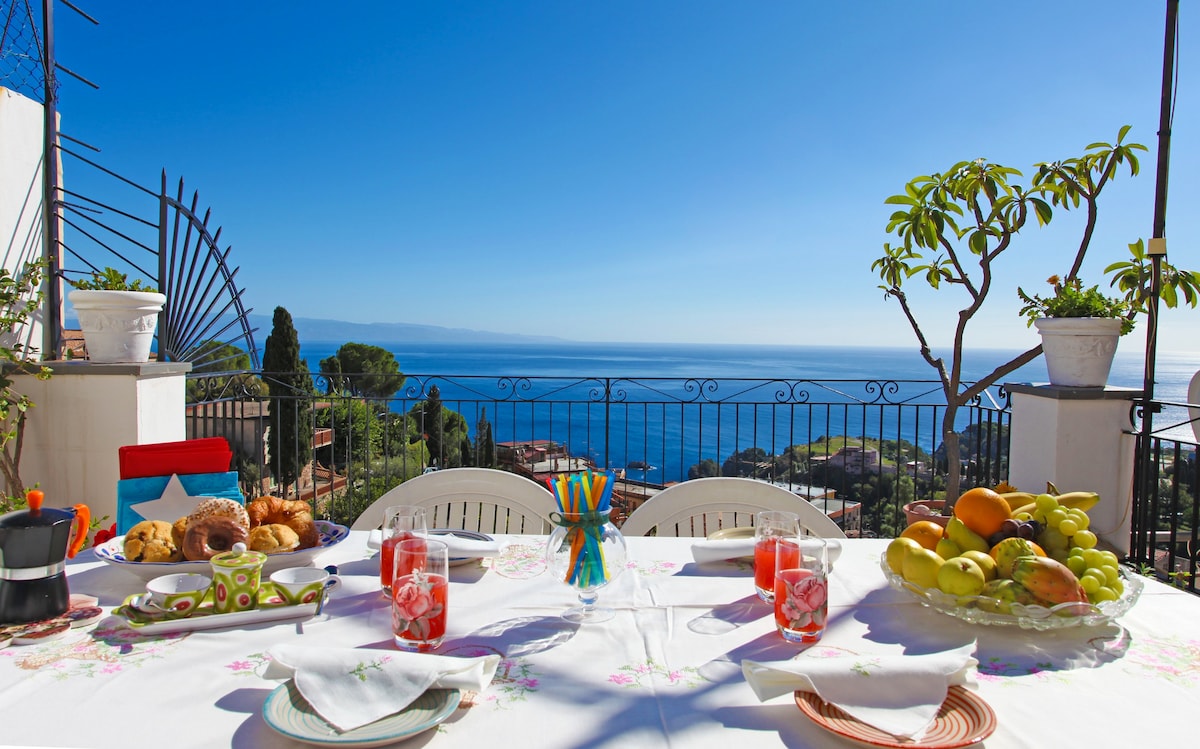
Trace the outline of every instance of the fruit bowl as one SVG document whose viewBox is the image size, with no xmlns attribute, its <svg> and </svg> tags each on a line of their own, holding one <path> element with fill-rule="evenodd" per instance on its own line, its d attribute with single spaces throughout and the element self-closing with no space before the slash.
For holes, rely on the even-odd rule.
<svg viewBox="0 0 1200 749">
<path fill-rule="evenodd" d="M 921 604 L 948 615 L 971 623 L 998 626 L 1012 626 L 1039 631 L 1086 626 L 1097 626 L 1109 623 L 1128 612 L 1141 593 L 1143 586 L 1139 576 L 1131 574 L 1123 566 L 1119 572 L 1125 591 L 1117 600 L 1104 602 L 1099 605 L 1067 603 L 1049 607 L 1011 603 L 1011 613 L 1001 613 L 989 610 L 988 605 L 994 605 L 995 599 L 979 596 L 953 596 L 935 588 L 926 588 L 907 581 L 892 571 L 885 559 L 881 559 L 881 568 L 891 587 L 908 592 Z"/>
</svg>

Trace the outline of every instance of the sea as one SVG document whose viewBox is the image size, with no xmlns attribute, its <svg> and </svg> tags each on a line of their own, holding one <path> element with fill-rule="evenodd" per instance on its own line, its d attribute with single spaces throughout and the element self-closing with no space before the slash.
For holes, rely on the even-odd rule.
<svg viewBox="0 0 1200 749">
<path fill-rule="evenodd" d="M 914 348 L 692 344 L 545 342 L 449 343 L 401 342 L 377 345 L 393 353 L 404 375 L 432 376 L 545 377 L 579 378 L 583 377 L 822 380 L 936 380 L 936 373 Z M 1186 404 L 1189 381 L 1200 367 L 1200 354 L 1159 352 L 1156 359 L 1155 398 L 1161 401 Z M 1142 352 L 1117 352 L 1110 376 L 1110 386 L 1143 388 L 1144 358 Z M 964 380 L 978 379 L 1021 352 L 1003 349 L 972 349 L 964 357 Z M 1169 408 L 1154 420 L 1159 427 L 1177 424 L 1163 436 L 1190 441 L 1194 438 L 1183 408 Z M 301 354 L 312 372 L 318 372 L 320 360 L 334 354 L 343 342 L 301 340 Z M 1047 383 L 1044 360 L 1040 357 L 1003 380 L 1010 383 Z M 701 446 L 688 444 L 686 429 L 677 438 L 683 440 L 685 453 L 696 454 Z M 629 431 L 639 432 L 635 424 Z"/>
</svg>

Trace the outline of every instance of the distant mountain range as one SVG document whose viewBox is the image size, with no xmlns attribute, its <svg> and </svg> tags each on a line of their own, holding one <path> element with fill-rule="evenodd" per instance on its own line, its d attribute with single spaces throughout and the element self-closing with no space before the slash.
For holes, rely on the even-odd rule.
<svg viewBox="0 0 1200 749">
<path fill-rule="evenodd" d="M 562 342 L 570 340 L 559 337 L 511 334 L 477 330 L 402 323 L 357 323 L 327 319 L 293 318 L 293 324 L 301 341 L 309 343 L 318 342 L 344 343 L 350 341 L 375 345 L 390 343 L 431 342 L 458 343 L 495 343 L 499 342 L 530 343 Z M 258 347 L 262 347 L 272 328 L 273 318 L 267 315 L 249 314 L 248 320 Z M 64 318 L 64 328 L 69 329 L 78 329 L 78 319 L 72 316 Z"/>
<path fill-rule="evenodd" d="M 568 340 L 560 337 L 512 334 L 466 329 L 402 323 L 357 323 L 333 320 L 294 317 L 293 323 L 301 342 L 326 342 L 343 343 L 349 341 L 371 344 L 418 342 L 475 343 L 516 342 L 536 343 L 561 342 Z M 252 314 L 248 316 L 251 329 L 256 329 L 255 340 L 261 346 L 271 332 L 273 321 L 271 316 Z"/>
</svg>

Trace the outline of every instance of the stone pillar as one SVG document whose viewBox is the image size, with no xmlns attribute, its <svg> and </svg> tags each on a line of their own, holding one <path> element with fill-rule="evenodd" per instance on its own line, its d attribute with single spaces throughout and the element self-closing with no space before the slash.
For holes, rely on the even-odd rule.
<svg viewBox="0 0 1200 749">
<path fill-rule="evenodd" d="M 1132 494 L 1136 443 L 1131 416 L 1134 401 L 1142 396 L 1142 390 L 1115 387 L 1083 388 L 1045 385 L 1005 384 L 1011 395 L 1011 444 L 1009 458 L 1009 483 L 1033 494 L 1044 492 L 1048 481 L 1064 492 L 1081 490 L 1098 492 L 1102 500 L 1088 512 L 1092 527 L 1104 544 L 1123 556 L 1129 552 L 1132 508 Z"/>
<path fill-rule="evenodd" d="M 28 374 L 15 377 L 14 388 L 30 397 L 36 406 L 29 411 L 20 470 L 27 487 L 36 484 L 46 493 L 46 505 L 64 507 L 79 503 L 88 504 L 95 519 L 108 516 L 107 525 L 115 521 L 117 482 L 119 478 L 118 447 L 129 445 L 185 440 L 185 374 L 191 370 L 191 363 L 98 364 L 85 361 L 44 361 L 55 372 L 49 380 L 41 381 Z"/>
</svg>

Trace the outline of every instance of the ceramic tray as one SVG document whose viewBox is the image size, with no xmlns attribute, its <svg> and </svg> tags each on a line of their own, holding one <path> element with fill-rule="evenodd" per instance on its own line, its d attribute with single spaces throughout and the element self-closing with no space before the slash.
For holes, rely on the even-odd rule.
<svg viewBox="0 0 1200 749">
<path fill-rule="evenodd" d="M 96 556 L 108 563 L 125 570 L 147 581 L 162 575 L 178 573 L 198 573 L 211 576 L 211 564 L 207 561 L 185 561 L 172 563 L 134 562 L 126 560 L 124 554 L 124 536 L 107 541 L 94 549 Z M 317 555 L 344 540 L 349 534 L 349 527 L 319 520 L 314 522 L 320 534 L 320 543 L 312 548 L 290 552 L 268 555 L 262 574 L 264 578 L 281 568 L 309 566 Z"/>
<path fill-rule="evenodd" d="M 133 607 L 133 601 L 143 594 L 130 595 L 113 613 L 116 623 L 146 634 L 238 627 L 268 622 L 310 618 L 318 612 L 319 603 L 286 605 L 269 581 L 260 586 L 257 608 L 247 611 L 218 614 L 213 611 L 211 589 L 194 614 L 184 617 L 142 611 Z"/>
</svg>

